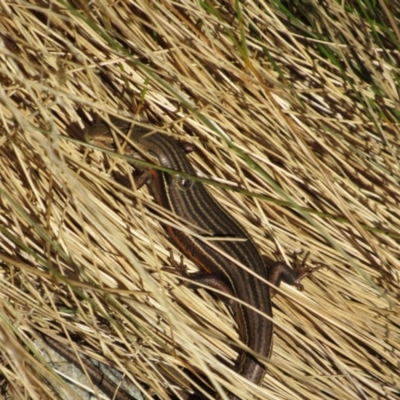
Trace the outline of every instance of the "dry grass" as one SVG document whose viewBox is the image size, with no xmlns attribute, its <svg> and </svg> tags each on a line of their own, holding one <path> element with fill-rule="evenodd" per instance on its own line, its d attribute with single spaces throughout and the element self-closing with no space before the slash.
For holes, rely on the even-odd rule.
<svg viewBox="0 0 400 400">
<path fill-rule="evenodd" d="M 50 2 L 0 1 L 1 18 L 0 69 L 1 134 L 0 141 L 1 245 L 0 338 L 2 389 L 9 398 L 44 398 L 53 396 L 43 381 L 47 367 L 33 355 L 35 331 L 50 332 L 74 344 L 71 336 L 79 334 L 82 339 L 75 348 L 122 370 L 128 378 L 151 388 L 146 391 L 166 400 L 179 385 L 171 387 L 163 366 L 173 368 L 176 380 L 186 367 L 197 373 L 208 366 L 216 382 L 234 383 L 245 398 L 272 399 L 400 399 L 399 366 L 400 342 L 399 293 L 400 223 L 399 154 L 399 19 L 382 0 L 372 13 L 366 2 L 356 10 L 350 1 L 345 8 L 335 2 L 210 2 L 88 1 Z M 275 335 L 273 353 L 263 385 L 259 388 L 239 379 L 221 359 L 233 362 L 236 353 L 230 348 L 227 334 L 235 338 L 235 330 L 227 309 L 206 292 L 198 294 L 181 286 L 173 275 L 159 269 L 168 262 L 170 243 L 161 226 L 155 204 L 145 188 L 137 192 L 132 181 L 124 186 L 111 177 L 114 170 L 130 177 L 132 167 L 123 159 L 102 154 L 81 143 L 83 129 L 97 118 L 106 120 L 117 115 L 132 118 L 138 114 L 146 122 L 195 144 L 196 150 L 190 157 L 199 174 L 224 184 L 229 188 L 208 187 L 215 197 L 246 227 L 264 254 L 291 262 L 293 252 L 311 251 L 310 266 L 321 262 L 329 266 L 306 280 L 304 293 L 285 286 L 274 300 Z M 224 141 L 218 131 L 230 137 Z"/>
</svg>

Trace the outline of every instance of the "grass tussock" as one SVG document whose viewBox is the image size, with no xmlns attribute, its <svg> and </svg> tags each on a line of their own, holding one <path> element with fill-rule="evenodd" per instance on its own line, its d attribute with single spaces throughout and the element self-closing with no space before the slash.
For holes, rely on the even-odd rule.
<svg viewBox="0 0 400 400">
<path fill-rule="evenodd" d="M 54 396 L 44 379 L 49 373 L 33 342 L 39 333 L 48 333 L 87 355 L 115 367 L 147 393 L 166 400 L 179 389 L 193 387 L 185 373 L 204 374 L 219 387 L 233 388 L 244 398 L 273 399 L 395 399 L 400 397 L 399 371 L 400 337 L 399 302 L 400 211 L 399 166 L 399 19 L 392 2 L 379 1 L 372 10 L 369 2 L 197 2 L 105 1 L 18 1 L 0 1 L 0 126 L 0 274 L 0 345 L 2 389 L 7 398 L 50 398 Z M 329 266 L 305 280 L 303 293 L 284 286 L 274 300 L 275 342 L 262 387 L 243 381 L 229 369 L 237 355 L 230 345 L 237 335 L 227 307 L 202 290 L 199 294 L 180 285 L 178 279 L 162 266 L 168 265 L 171 244 L 159 222 L 164 218 L 146 189 L 136 190 L 130 165 L 124 158 L 98 151 L 83 142 L 84 128 L 99 120 L 108 121 L 115 116 L 138 119 L 194 144 L 197 150 L 189 156 L 200 176 L 213 179 L 219 185 L 207 185 L 212 194 L 244 225 L 267 257 L 293 262 L 293 253 L 311 252 L 309 264 Z M 115 171 L 127 178 L 123 184 L 114 178 Z M 172 255 L 179 261 L 179 253 L 172 248 Z M 196 267 L 184 259 L 191 271 Z"/>
</svg>

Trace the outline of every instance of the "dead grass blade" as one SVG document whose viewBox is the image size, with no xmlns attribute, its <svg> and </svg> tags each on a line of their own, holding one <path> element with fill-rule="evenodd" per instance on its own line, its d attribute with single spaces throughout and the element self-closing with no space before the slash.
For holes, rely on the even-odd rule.
<svg viewBox="0 0 400 400">
<path fill-rule="evenodd" d="M 275 399 L 395 399 L 400 397 L 399 370 L 400 339 L 399 300 L 400 213 L 399 166 L 399 18 L 395 3 L 325 2 L 195 2 L 105 1 L 15 1 L 0 1 L 0 219 L 0 317 L 0 353 L 4 395 L 9 398 L 54 398 L 48 364 L 39 355 L 36 332 L 49 333 L 83 353 L 116 369 L 149 396 L 168 399 L 196 386 L 200 391 L 207 384 L 237 392 L 242 398 Z M 136 190 L 129 162 L 122 156 L 106 154 L 83 143 L 83 130 L 96 121 L 115 117 L 137 119 L 195 145 L 196 151 L 189 157 L 215 198 L 245 226 L 264 254 L 291 262 L 293 253 L 311 251 L 311 263 L 328 265 L 305 282 L 304 294 L 284 286 L 274 300 L 275 341 L 268 371 L 261 388 L 243 380 L 231 370 L 236 354 L 230 345 L 238 335 L 226 306 L 201 289 L 198 294 L 180 285 L 177 277 L 162 268 L 169 263 L 170 242 L 160 224 L 163 217 L 146 189 Z M 128 178 L 123 184 L 112 177 L 115 171 Z M 75 389 L 65 389 L 73 399 Z M 192 271 L 197 267 L 184 260 Z"/>
</svg>

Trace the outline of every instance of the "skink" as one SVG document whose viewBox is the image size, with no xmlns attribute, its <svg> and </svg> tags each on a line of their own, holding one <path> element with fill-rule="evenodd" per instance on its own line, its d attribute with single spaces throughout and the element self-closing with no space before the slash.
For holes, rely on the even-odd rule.
<svg viewBox="0 0 400 400">
<path fill-rule="evenodd" d="M 206 275 L 201 276 L 197 275 L 195 279 L 220 288 L 227 287 L 234 297 L 243 301 L 268 316 L 272 317 L 271 298 L 271 290 L 269 286 L 227 258 L 223 253 L 238 261 L 259 276 L 277 286 L 283 281 L 292 285 L 299 285 L 300 280 L 313 271 L 302 265 L 293 270 L 283 262 L 277 262 L 268 268 L 255 243 L 243 227 L 222 207 L 210 195 L 203 184 L 183 178 L 178 175 L 171 175 L 152 168 L 148 172 L 152 179 L 150 187 L 157 202 L 163 207 L 171 211 L 185 221 L 197 233 L 218 238 L 211 247 L 206 241 L 166 224 L 165 228 L 169 236 L 180 251 L 197 265 Z M 151 133 L 146 129 L 135 126 L 130 129 L 130 124 L 119 121 L 116 125 L 124 132 L 129 131 L 129 137 L 141 152 L 145 154 L 154 164 L 195 176 L 195 170 L 189 161 L 181 144 L 168 136 L 159 132 Z M 273 323 L 248 307 L 236 303 L 233 310 L 239 329 L 240 339 L 254 352 L 263 357 L 270 357 L 272 346 Z M 236 362 L 236 371 L 255 384 L 260 384 L 266 371 L 264 365 L 248 352 L 241 352 Z M 97 124 L 90 129 L 89 136 L 97 139 L 107 132 L 108 128 L 105 124 Z M 230 392 L 229 399 L 239 399 Z"/>
</svg>

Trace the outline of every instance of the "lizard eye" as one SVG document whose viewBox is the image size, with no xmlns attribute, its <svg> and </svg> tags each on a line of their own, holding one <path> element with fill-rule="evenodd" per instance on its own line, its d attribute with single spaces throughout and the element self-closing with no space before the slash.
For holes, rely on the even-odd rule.
<svg viewBox="0 0 400 400">
<path fill-rule="evenodd" d="M 156 159 L 158 158 L 156 152 L 155 154 L 152 150 L 148 149 L 147 152 L 150 157 Z"/>
<path fill-rule="evenodd" d="M 189 179 L 181 177 L 182 176 L 177 175 L 173 177 L 173 185 L 174 185 L 179 189 L 184 191 L 188 190 L 192 188 L 195 182 Z"/>
</svg>

